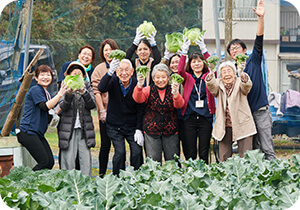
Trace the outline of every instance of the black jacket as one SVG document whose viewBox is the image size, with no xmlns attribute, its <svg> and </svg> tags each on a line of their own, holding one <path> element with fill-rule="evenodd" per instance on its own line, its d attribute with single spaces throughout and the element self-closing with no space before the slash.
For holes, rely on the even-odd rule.
<svg viewBox="0 0 300 210">
<path fill-rule="evenodd" d="M 79 115 L 81 126 L 82 132 L 82 136 L 86 141 L 87 146 L 90 148 L 95 146 L 95 135 L 93 121 L 91 114 L 91 109 L 95 108 L 96 105 L 92 87 L 89 82 L 85 82 L 86 92 L 82 94 L 79 100 L 77 105 L 74 94 L 70 95 L 71 94 L 67 93 L 62 97 L 59 104 L 62 111 L 60 117 L 60 121 L 58 125 L 58 131 L 59 145 L 60 149 L 68 149 L 70 139 L 71 139 L 74 128 L 77 112 L 77 107 L 79 110 Z"/>
<path fill-rule="evenodd" d="M 142 123 L 145 107 L 145 105 L 136 103 L 132 97 L 133 91 L 137 83 L 137 79 L 135 77 L 131 77 L 132 80 L 129 92 L 124 96 L 120 86 L 119 79 L 114 73 L 112 76 L 105 74 L 98 85 L 99 91 L 103 93 L 108 92 L 109 97 L 107 111 L 107 116 L 106 121 L 111 125 L 117 127 L 122 127 L 138 129 L 142 130 Z"/>
</svg>

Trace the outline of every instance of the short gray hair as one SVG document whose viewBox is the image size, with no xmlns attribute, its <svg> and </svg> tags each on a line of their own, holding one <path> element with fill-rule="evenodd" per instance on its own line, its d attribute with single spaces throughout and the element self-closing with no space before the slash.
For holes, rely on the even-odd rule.
<svg viewBox="0 0 300 210">
<path fill-rule="evenodd" d="M 236 68 L 235 63 L 234 63 L 231 61 L 226 61 L 222 63 L 221 63 L 218 69 L 219 75 L 221 78 L 221 69 L 225 67 L 227 67 L 227 66 L 232 68 L 235 74 L 236 74 L 236 70 L 237 72 Z"/>
<path fill-rule="evenodd" d="M 153 69 L 152 73 L 151 75 L 153 79 L 157 71 L 162 71 L 166 72 L 166 73 L 169 77 L 170 75 L 169 69 L 167 65 L 162 63 L 158 63 L 160 64 L 155 65 Z"/>
<path fill-rule="evenodd" d="M 121 60 L 120 63 L 125 62 L 129 64 L 131 69 L 133 68 L 131 61 L 128 59 L 125 58 Z"/>
</svg>

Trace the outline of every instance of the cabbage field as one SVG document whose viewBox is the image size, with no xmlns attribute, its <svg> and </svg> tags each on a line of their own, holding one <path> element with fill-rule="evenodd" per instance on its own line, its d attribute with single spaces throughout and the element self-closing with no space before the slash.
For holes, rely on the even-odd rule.
<svg viewBox="0 0 300 210">
<path fill-rule="evenodd" d="M 291 160 L 278 160 L 264 161 L 263 154 L 255 150 L 247 152 L 245 158 L 233 157 L 222 163 L 206 165 L 203 161 L 199 160 L 180 161 L 182 167 L 178 168 L 178 163 L 170 161 L 162 166 L 158 163 L 147 158 L 147 164 L 142 165 L 138 171 L 134 171 L 132 167 L 128 167 L 125 171 L 121 171 L 119 178 L 111 174 L 107 175 L 102 179 L 98 177 L 92 179 L 87 176 L 82 176 L 79 171 L 53 170 L 46 170 L 35 172 L 28 168 L 22 167 L 15 167 L 9 174 L 0 180 L 0 191 L 2 199 L 9 207 L 24 209 L 273 209 L 286 209 L 292 206 L 297 200 L 300 194 L 300 154 L 294 155 Z"/>
</svg>

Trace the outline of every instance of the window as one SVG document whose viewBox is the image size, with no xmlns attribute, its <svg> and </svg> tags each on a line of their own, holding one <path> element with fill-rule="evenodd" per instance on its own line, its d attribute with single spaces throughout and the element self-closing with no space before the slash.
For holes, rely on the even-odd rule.
<svg viewBox="0 0 300 210">
<path fill-rule="evenodd" d="M 257 16 L 254 12 L 252 8 L 256 8 L 257 2 L 257 0 L 232 0 L 233 5 L 232 6 L 232 16 L 233 20 L 257 20 Z M 219 15 L 219 19 L 223 20 L 225 17 L 225 0 L 219 0 L 218 3 Z"/>
</svg>

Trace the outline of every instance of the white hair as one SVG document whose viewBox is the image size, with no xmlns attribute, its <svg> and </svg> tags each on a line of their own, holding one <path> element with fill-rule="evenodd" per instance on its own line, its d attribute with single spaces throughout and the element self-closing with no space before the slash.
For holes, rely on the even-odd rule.
<svg viewBox="0 0 300 210">
<path fill-rule="evenodd" d="M 231 61 L 226 61 L 222 63 L 221 63 L 218 69 L 219 75 L 221 78 L 221 72 L 222 68 L 227 67 L 231 67 L 234 72 L 235 75 L 237 70 L 236 69 L 235 63 L 234 63 Z"/>
<path fill-rule="evenodd" d="M 169 77 L 170 75 L 169 69 L 167 65 L 162 63 L 158 63 L 160 64 L 155 65 L 152 72 L 152 77 L 153 79 L 157 71 L 162 71 L 166 72 L 166 73 Z"/>
<path fill-rule="evenodd" d="M 131 61 L 128 59 L 125 58 L 121 60 L 120 63 L 125 62 L 129 64 L 131 69 L 133 68 Z"/>
</svg>

